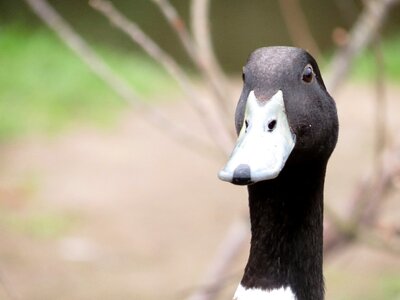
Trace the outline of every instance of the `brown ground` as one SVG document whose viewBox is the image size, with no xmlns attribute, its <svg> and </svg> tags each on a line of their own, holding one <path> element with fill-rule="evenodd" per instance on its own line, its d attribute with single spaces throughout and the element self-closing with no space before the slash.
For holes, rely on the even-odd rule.
<svg viewBox="0 0 400 300">
<path fill-rule="evenodd" d="M 183 299 L 200 283 L 209 263 L 230 225 L 247 207 L 245 189 L 221 182 L 215 176 L 223 162 L 200 155 L 177 144 L 162 132 L 144 122 L 139 113 L 127 113 L 115 128 L 108 130 L 78 127 L 57 137 L 30 137 L 2 146 L 0 153 L 0 241 L 0 299 L 24 299 L 35 300 L 58 299 Z M 340 212 L 346 212 L 346 203 L 361 175 L 371 170 L 373 131 L 374 91 L 372 87 L 355 85 L 345 88 L 336 96 L 341 123 L 340 141 L 331 161 L 326 186 L 327 201 Z M 400 259 L 383 251 L 370 248 L 362 244 L 353 246 L 326 261 L 327 299 L 400 299 Z M 391 86 L 388 121 L 392 129 L 390 136 L 395 138 L 400 122 L 398 115 L 400 87 Z M 185 105 L 177 103 L 163 109 L 198 133 L 203 133 Z M 391 193 L 388 201 L 384 206 L 385 222 L 399 221 L 399 190 Z M 223 298 L 232 294 L 239 280 L 247 255 L 246 250 L 231 271 L 234 276 L 227 281 Z"/>
</svg>

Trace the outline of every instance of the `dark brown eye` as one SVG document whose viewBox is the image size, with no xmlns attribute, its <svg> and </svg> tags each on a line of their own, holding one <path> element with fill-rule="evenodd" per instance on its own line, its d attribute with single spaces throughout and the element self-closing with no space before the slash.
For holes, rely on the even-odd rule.
<svg viewBox="0 0 400 300">
<path fill-rule="evenodd" d="M 307 65 L 304 70 L 302 76 L 302 80 L 307 83 L 310 83 L 312 80 L 314 76 L 314 73 L 312 67 L 309 65 Z"/>
<path fill-rule="evenodd" d="M 245 67 L 243 67 L 242 70 L 242 79 L 244 83 L 245 80 Z"/>
</svg>

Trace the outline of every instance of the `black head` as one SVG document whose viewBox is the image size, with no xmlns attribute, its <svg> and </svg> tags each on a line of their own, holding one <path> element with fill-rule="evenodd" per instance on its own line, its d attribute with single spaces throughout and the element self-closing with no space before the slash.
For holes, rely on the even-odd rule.
<svg viewBox="0 0 400 300">
<path fill-rule="evenodd" d="M 236 111 L 235 123 L 237 132 L 242 128 L 244 120 L 244 112 L 249 93 L 253 90 L 257 99 L 261 102 L 268 101 L 278 90 L 282 90 L 288 121 L 292 132 L 296 137 L 296 143 L 291 155 L 292 160 L 301 159 L 328 159 L 336 144 L 338 133 L 338 120 L 336 108 L 334 101 L 327 91 L 315 59 L 303 49 L 291 47 L 264 47 L 256 50 L 252 53 L 243 69 L 243 90 Z"/>
<path fill-rule="evenodd" d="M 236 146 L 226 165 L 219 173 L 219 177 L 223 180 L 238 184 L 248 184 L 260 181 L 276 178 L 287 164 L 318 162 L 325 166 L 336 144 L 338 133 L 338 121 L 335 103 L 326 89 L 316 62 L 311 55 L 302 49 L 290 47 L 268 47 L 258 49 L 251 54 L 243 70 L 243 79 L 244 85 L 236 111 L 236 129 L 239 136 Z"/>
</svg>

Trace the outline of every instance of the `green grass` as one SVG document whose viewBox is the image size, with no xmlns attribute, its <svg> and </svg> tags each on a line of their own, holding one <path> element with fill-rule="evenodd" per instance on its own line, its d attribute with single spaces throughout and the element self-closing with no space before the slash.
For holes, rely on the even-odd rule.
<svg viewBox="0 0 400 300">
<path fill-rule="evenodd" d="M 78 220 L 76 216 L 68 215 L 64 213 L 51 212 L 47 212 L 24 214 L 19 214 L 2 211 L 0 219 L 0 225 L 13 232 L 34 238 L 51 239 L 58 238 L 68 233 L 76 224 Z"/>
<path fill-rule="evenodd" d="M 383 58 L 383 69 L 382 71 L 386 79 L 391 81 L 398 82 L 400 81 L 400 35 L 396 35 L 398 36 L 393 36 L 384 41 L 380 46 Z M 363 52 L 358 59 L 356 59 L 352 72 L 352 78 L 358 80 L 366 81 L 375 79 L 377 75 L 377 71 L 378 65 L 376 61 L 376 57 L 375 52 L 370 49 Z"/>
<path fill-rule="evenodd" d="M 343 300 L 350 299 L 357 299 L 372 300 L 376 299 L 387 300 L 396 300 L 400 299 L 400 275 L 392 270 L 374 270 L 370 272 L 361 272 L 346 270 L 341 270 L 331 267 L 325 273 L 327 281 L 327 299 Z"/>
<path fill-rule="evenodd" d="M 0 27 L 0 142 L 18 136 L 35 132 L 42 132 L 53 133 L 76 121 L 92 122 L 103 125 L 111 123 L 125 105 L 118 96 L 99 79 L 51 32 L 44 29 L 32 32 L 22 29 L 17 26 Z M 142 56 L 135 54 L 120 53 L 109 49 L 102 49 L 96 48 L 112 66 L 115 71 L 123 76 L 145 100 L 157 94 L 164 94 L 170 92 L 176 88 L 175 84 L 158 66 Z"/>
</svg>

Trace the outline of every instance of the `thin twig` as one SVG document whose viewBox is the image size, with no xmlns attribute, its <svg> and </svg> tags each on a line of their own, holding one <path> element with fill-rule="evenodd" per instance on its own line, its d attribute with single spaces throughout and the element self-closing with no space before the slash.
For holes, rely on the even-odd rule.
<svg viewBox="0 0 400 300">
<path fill-rule="evenodd" d="M 140 103 L 138 95 L 131 89 L 127 83 L 110 69 L 88 45 L 74 30 L 45 0 L 25 0 L 25 1 L 39 18 L 60 37 L 65 44 L 71 49 L 85 62 L 87 66 L 105 82 L 123 99 L 129 103 L 135 105 Z"/>
<path fill-rule="evenodd" d="M 350 236 L 354 235 L 352 233 L 353 229 L 351 228 L 352 224 L 350 224 L 344 220 L 343 219 L 337 212 L 325 203 L 324 206 L 324 212 L 325 216 L 324 221 L 328 224 L 324 224 L 324 230 L 326 231 L 325 236 L 329 236 L 331 233 L 332 229 L 337 231 L 341 234 Z"/>
<path fill-rule="evenodd" d="M 203 291 L 204 295 L 208 293 L 213 296 L 207 298 L 208 300 L 215 299 L 226 286 L 232 284 L 237 284 L 237 278 L 242 275 L 243 271 L 242 269 L 237 269 L 239 270 L 234 270 L 223 276 L 218 283 L 218 285 L 213 285 L 213 283 L 210 285 L 199 286 L 199 285 L 191 287 L 186 288 L 177 292 L 174 299 L 186 299 L 192 296 L 187 295 L 194 295 L 198 291 Z"/>
<path fill-rule="evenodd" d="M 336 0 L 335 2 L 339 9 L 339 11 L 345 20 L 347 24 L 347 25 L 351 25 L 357 14 L 357 7 L 354 0 Z"/>
<path fill-rule="evenodd" d="M 375 166 L 370 175 L 368 180 L 364 181 L 364 185 L 360 185 L 357 195 L 348 203 L 351 203 L 350 214 L 348 218 L 354 228 L 364 225 L 373 225 L 379 214 L 379 209 L 383 202 L 382 200 L 391 187 L 392 181 L 400 172 L 400 155 L 399 157 L 400 147 L 395 147 L 391 150 L 387 150 L 383 153 L 375 161 Z"/>
<path fill-rule="evenodd" d="M 385 197 L 390 190 L 394 178 L 400 175 L 400 148 L 398 147 L 391 151 L 387 150 L 382 156 L 382 171 L 375 173 L 377 177 L 375 184 L 371 184 L 370 191 L 371 191 L 368 196 L 365 197 L 369 200 L 365 203 L 365 208 L 360 220 L 363 224 L 370 225 L 374 225 L 379 215 L 379 208 L 383 205 Z"/>
<path fill-rule="evenodd" d="M 385 148 L 386 144 L 386 112 L 387 108 L 386 101 L 386 93 L 384 80 L 385 72 L 385 68 L 381 46 L 381 37 L 378 31 L 373 46 L 376 64 L 376 76 L 375 83 L 376 81 L 375 110 L 375 158 L 377 159 Z"/>
<path fill-rule="evenodd" d="M 210 4 L 210 0 L 192 0 L 191 7 L 191 11 L 192 29 L 194 38 L 204 63 L 207 63 L 207 68 L 209 68 L 213 77 L 218 78 L 223 81 L 224 79 L 224 74 L 219 64 L 215 54 L 210 32 L 209 16 Z"/>
<path fill-rule="evenodd" d="M 203 55 L 196 42 L 193 40 L 188 31 L 185 22 L 168 0 L 152 0 L 159 8 L 172 28 L 176 33 L 189 56 L 201 74 L 203 79 L 214 94 L 218 100 L 216 104 L 219 114 L 224 120 L 226 122 L 228 117 L 230 116 L 228 103 L 229 97 L 229 93 L 227 93 L 226 85 L 221 76 L 216 76 L 212 68 L 210 68 L 213 62 L 209 60 L 210 58 Z"/>
<path fill-rule="evenodd" d="M 192 132 L 173 122 L 159 110 L 146 104 L 130 86 L 127 82 L 112 70 L 83 39 L 45 0 L 24 0 L 42 21 L 48 25 L 60 38 L 90 69 L 97 76 L 128 104 L 132 106 L 141 107 L 145 109 L 146 113 L 145 117 L 156 127 L 166 132 L 175 140 L 195 151 L 199 151 L 203 156 L 205 152 L 211 154 L 216 153 L 209 145 L 200 139 L 194 136 Z"/>
<path fill-rule="evenodd" d="M 185 92 L 193 107 L 203 121 L 202 123 L 220 151 L 225 154 L 229 153 L 232 143 L 232 139 L 227 132 L 223 123 L 212 117 L 209 108 L 201 98 L 183 69 L 177 64 L 173 58 L 166 53 L 151 39 L 141 30 L 137 24 L 129 20 L 118 11 L 110 2 L 103 0 L 90 0 L 90 5 L 101 13 L 115 26 L 130 37 L 132 41 L 138 44 L 146 53 L 163 66 L 168 73 L 177 81 L 184 92 Z"/>
<path fill-rule="evenodd" d="M 362 231 L 366 227 L 374 227 L 380 212 L 379 208 L 383 205 L 383 200 L 391 185 L 392 179 L 400 174 L 400 146 L 395 148 L 383 154 L 379 160 L 381 163 L 378 168 L 373 170 L 372 174 L 367 179 L 363 179 L 356 189 L 354 194 L 348 202 L 352 204 L 349 210 L 350 212 L 346 219 L 335 219 L 333 225 L 325 235 L 324 246 L 324 253 L 327 255 L 357 239 L 362 235 Z M 386 245 L 387 249 L 391 245 Z"/>
<path fill-rule="evenodd" d="M 204 279 L 204 283 L 201 288 L 195 291 L 188 299 L 191 300 L 208 300 L 215 299 L 222 288 L 224 284 L 225 275 L 232 262 L 241 252 L 244 245 L 244 241 L 247 241 L 249 237 L 249 226 L 245 220 L 241 219 L 233 224 L 231 226 L 223 241 L 222 241 L 215 257 L 208 270 Z"/>
<path fill-rule="evenodd" d="M 330 64 L 330 72 L 327 74 L 325 82 L 328 89 L 332 92 L 335 90 L 346 77 L 354 60 L 359 54 L 364 49 L 368 46 L 375 36 L 376 33 L 383 24 L 387 14 L 392 6 L 399 2 L 399 0 L 368 0 L 363 10 L 352 29 L 350 33 L 349 42 L 342 48 L 336 52 Z"/>
<path fill-rule="evenodd" d="M 200 64 L 203 68 L 203 71 L 210 82 L 217 95 L 220 100 L 220 109 L 227 112 L 229 116 L 230 109 L 231 97 L 228 81 L 216 57 L 212 41 L 209 21 L 210 1 L 208 0 L 191 0 L 191 16 L 193 36 L 196 44 Z"/>
<path fill-rule="evenodd" d="M 400 256 L 400 244 L 398 243 L 390 242 L 383 238 L 374 230 L 370 228 L 367 229 L 363 228 L 359 230 L 357 237 L 358 240 L 367 245 L 394 255 L 396 256 Z"/>
<path fill-rule="evenodd" d="M 280 9 L 287 28 L 290 36 L 295 45 L 306 49 L 312 54 L 317 57 L 321 57 L 321 52 L 316 41 L 315 40 L 312 35 L 305 16 L 298 0 L 279 0 Z"/>
<path fill-rule="evenodd" d="M 163 14 L 170 25 L 174 30 L 178 36 L 190 58 L 194 61 L 196 65 L 200 64 L 196 46 L 189 33 L 186 25 L 182 17 L 178 13 L 174 6 L 167 0 L 152 0 L 159 8 Z"/>
</svg>

